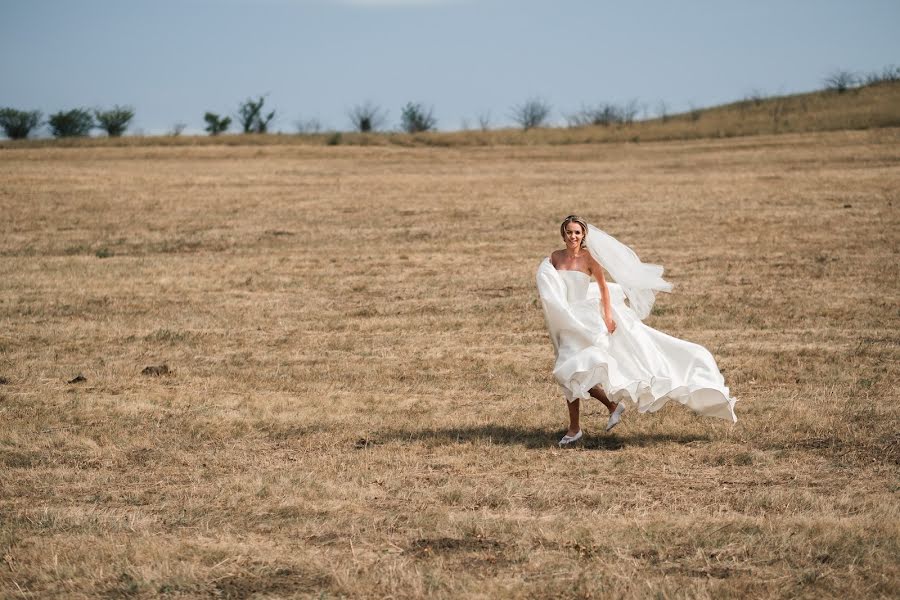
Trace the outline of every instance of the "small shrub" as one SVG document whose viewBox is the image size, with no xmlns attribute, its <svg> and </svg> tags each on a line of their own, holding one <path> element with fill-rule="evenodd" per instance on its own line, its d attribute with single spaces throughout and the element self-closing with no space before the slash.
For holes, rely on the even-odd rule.
<svg viewBox="0 0 900 600">
<path fill-rule="evenodd" d="M 27 138 L 31 131 L 40 125 L 42 115 L 40 111 L 24 111 L 11 108 L 4 108 L 0 110 L 0 126 L 7 137 L 14 140 Z"/>
<path fill-rule="evenodd" d="M 519 105 L 512 106 L 510 114 L 512 120 L 526 131 L 532 128 L 539 127 L 546 124 L 550 114 L 551 108 L 549 104 L 543 100 L 538 98 L 531 98 Z"/>
<path fill-rule="evenodd" d="M 326 144 L 330 146 L 336 146 L 342 144 L 342 136 L 341 132 L 333 132 L 326 140 Z"/>
<path fill-rule="evenodd" d="M 656 109 L 656 113 L 658 118 L 664 123 L 668 122 L 669 118 L 669 112 L 667 103 L 663 100 L 660 100 L 657 104 Z"/>
<path fill-rule="evenodd" d="M 87 109 L 73 109 L 68 111 L 60 111 L 50 116 L 48 122 L 52 135 L 57 138 L 74 137 L 85 137 L 89 135 L 90 131 L 95 125 L 93 115 Z"/>
<path fill-rule="evenodd" d="M 698 107 L 691 103 L 689 110 L 689 115 L 692 122 L 698 122 L 702 116 L 703 112 L 702 108 Z"/>
<path fill-rule="evenodd" d="M 773 126 L 773 130 L 777 133 L 781 128 L 783 126 L 788 125 L 785 116 L 787 109 L 787 103 L 781 100 L 775 100 L 772 104 L 771 111 Z"/>
<path fill-rule="evenodd" d="M 409 102 L 401 110 L 401 128 L 408 133 L 416 133 L 428 131 L 435 129 L 437 123 L 436 119 L 433 115 L 433 109 L 424 107 L 421 103 L 415 103 Z"/>
<path fill-rule="evenodd" d="M 491 126 L 491 111 L 486 111 L 478 114 L 478 121 L 479 127 L 482 132 L 486 132 L 490 130 Z"/>
<path fill-rule="evenodd" d="M 216 136 L 226 131 L 230 125 L 232 120 L 229 116 L 221 117 L 217 113 L 207 112 L 204 115 L 204 120 L 207 124 L 205 129 L 209 134 L 211 136 Z"/>
<path fill-rule="evenodd" d="M 612 124 L 621 123 L 625 121 L 625 111 L 623 108 L 611 103 L 602 103 L 592 107 L 583 107 L 578 111 L 566 117 L 568 123 L 570 127 L 578 127 L 594 125 L 608 126 Z M 633 119 L 633 114 L 629 118 Z"/>
<path fill-rule="evenodd" d="M 864 82 L 867 85 L 875 85 L 885 83 L 900 81 L 900 67 L 891 65 L 886 67 L 880 72 L 872 72 L 865 77 Z"/>
<path fill-rule="evenodd" d="M 130 122 L 134 117 L 134 109 L 129 106 L 122 106 L 116 105 L 112 109 L 104 111 L 98 109 L 94 111 L 94 114 L 98 127 L 106 132 L 109 137 L 119 137 L 125 132 Z"/>
<path fill-rule="evenodd" d="M 760 106 L 766 98 L 766 94 L 762 90 L 754 89 L 745 96 L 745 102 L 751 103 L 755 106 Z"/>
<path fill-rule="evenodd" d="M 316 134 L 321 132 L 322 128 L 322 124 L 320 120 L 316 118 L 311 118 L 309 119 L 298 119 L 295 123 L 295 128 L 299 134 Z"/>
<path fill-rule="evenodd" d="M 354 129 L 363 133 L 377 131 L 382 128 L 387 119 L 387 113 L 378 106 L 367 100 L 364 104 L 356 105 L 348 111 L 348 116 Z"/>
</svg>

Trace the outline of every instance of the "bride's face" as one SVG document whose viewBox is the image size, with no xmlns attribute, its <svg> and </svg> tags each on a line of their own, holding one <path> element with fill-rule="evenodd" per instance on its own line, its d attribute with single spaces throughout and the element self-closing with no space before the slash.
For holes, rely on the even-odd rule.
<svg viewBox="0 0 900 600">
<path fill-rule="evenodd" d="M 575 249 L 580 248 L 584 235 L 583 229 L 579 223 L 571 222 L 565 226 L 564 240 L 568 248 Z"/>
</svg>

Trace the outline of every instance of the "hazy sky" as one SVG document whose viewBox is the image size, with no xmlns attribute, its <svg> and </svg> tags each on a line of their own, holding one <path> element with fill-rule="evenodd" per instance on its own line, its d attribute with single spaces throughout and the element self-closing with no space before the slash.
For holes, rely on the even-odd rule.
<svg viewBox="0 0 900 600">
<path fill-rule="evenodd" d="M 129 104 L 137 110 L 132 130 L 161 134 L 180 121 L 191 131 L 202 131 L 204 111 L 233 114 L 241 100 L 264 93 L 278 115 L 273 129 L 294 132 L 296 120 L 317 118 L 325 128 L 348 129 L 347 109 L 367 99 L 387 109 L 389 126 L 397 126 L 402 105 L 411 100 L 432 106 L 440 129 L 458 129 L 465 118 L 475 126 L 478 115 L 490 113 L 494 126 L 509 124 L 509 107 L 530 97 L 541 97 L 553 106 L 555 122 L 584 105 L 638 99 L 652 115 L 661 100 L 673 111 L 737 100 L 757 90 L 769 94 L 815 90 L 828 73 L 837 68 L 866 72 L 900 64 L 900 0 L 641 0 L 615 2 L 599 0 L 0 0 L 0 106 L 55 112 L 61 109 Z"/>
</svg>

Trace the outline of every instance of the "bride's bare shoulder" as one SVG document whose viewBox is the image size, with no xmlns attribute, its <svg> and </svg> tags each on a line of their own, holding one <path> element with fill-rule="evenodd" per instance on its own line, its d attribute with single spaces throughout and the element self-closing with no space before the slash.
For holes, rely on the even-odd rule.
<svg viewBox="0 0 900 600">
<path fill-rule="evenodd" d="M 556 250 L 550 253 L 550 262 L 555 268 L 558 264 L 560 256 L 564 251 L 562 250 Z"/>
</svg>

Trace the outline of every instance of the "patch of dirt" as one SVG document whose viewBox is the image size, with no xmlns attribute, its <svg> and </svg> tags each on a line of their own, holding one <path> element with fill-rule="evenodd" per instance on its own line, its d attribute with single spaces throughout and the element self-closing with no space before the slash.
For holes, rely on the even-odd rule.
<svg viewBox="0 0 900 600">
<path fill-rule="evenodd" d="M 478 536 L 467 538 L 451 538 L 447 537 L 423 538 L 414 541 L 405 552 L 419 559 L 428 559 L 432 557 L 440 556 L 445 563 L 453 565 L 455 569 L 462 570 L 475 575 L 480 578 L 489 576 L 499 569 L 518 563 L 519 559 L 509 555 L 509 550 L 506 545 L 498 541 Z"/>
<path fill-rule="evenodd" d="M 233 600 L 241 600 L 258 594 L 265 597 L 270 596 L 280 597 L 295 594 L 322 591 L 330 587 L 332 580 L 330 576 L 319 574 L 313 574 L 288 568 L 279 568 L 271 573 L 229 575 L 215 581 L 214 588 L 218 597 Z"/>
<path fill-rule="evenodd" d="M 126 452 L 126 458 L 128 463 L 133 466 L 145 466 L 159 462 L 159 452 L 152 448 L 140 447 L 142 448 L 134 448 Z"/>
<path fill-rule="evenodd" d="M 406 553 L 420 557 L 462 552 L 475 552 L 489 550 L 499 550 L 504 547 L 500 542 L 481 537 L 461 538 L 439 537 L 435 538 L 423 538 L 413 541 Z"/>
<path fill-rule="evenodd" d="M 148 366 L 144 368 L 141 372 L 142 375 L 151 376 L 157 376 L 168 375 L 172 373 L 172 372 L 166 363 L 158 366 Z"/>
<path fill-rule="evenodd" d="M 24 452 L 5 450 L 7 451 L 0 451 L 0 465 L 4 465 L 9 468 L 32 468 L 38 466 L 44 462 L 42 456 L 35 452 Z"/>
</svg>

